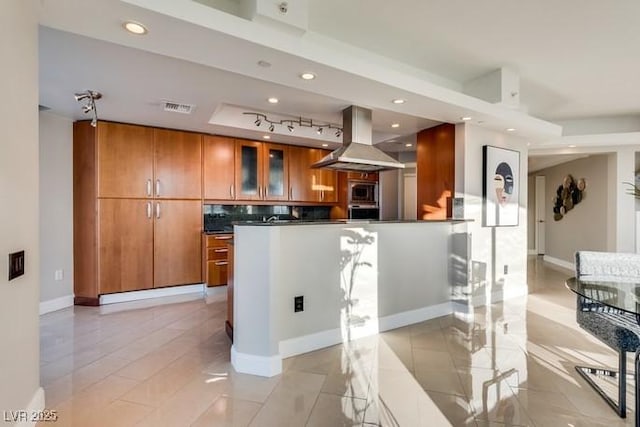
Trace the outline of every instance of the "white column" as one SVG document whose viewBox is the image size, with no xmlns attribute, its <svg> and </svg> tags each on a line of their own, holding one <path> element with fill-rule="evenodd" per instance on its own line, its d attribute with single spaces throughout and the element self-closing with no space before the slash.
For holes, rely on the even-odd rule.
<svg viewBox="0 0 640 427">
<path fill-rule="evenodd" d="M 617 199 L 615 203 L 615 220 L 616 252 L 635 252 L 635 198 L 627 193 L 629 186 L 622 183 L 629 182 L 633 183 L 635 178 L 635 148 L 621 148 L 616 152 L 615 169 L 616 173 L 615 180 L 615 195 Z"/>
</svg>

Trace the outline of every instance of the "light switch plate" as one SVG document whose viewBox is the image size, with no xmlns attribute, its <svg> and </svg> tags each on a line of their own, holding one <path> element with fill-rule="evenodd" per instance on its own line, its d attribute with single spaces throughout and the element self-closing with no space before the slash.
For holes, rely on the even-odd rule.
<svg viewBox="0 0 640 427">
<path fill-rule="evenodd" d="M 25 261 L 25 252 L 23 251 L 13 253 L 9 254 L 9 268 L 8 281 L 12 280 L 20 276 L 24 275 Z"/>
</svg>

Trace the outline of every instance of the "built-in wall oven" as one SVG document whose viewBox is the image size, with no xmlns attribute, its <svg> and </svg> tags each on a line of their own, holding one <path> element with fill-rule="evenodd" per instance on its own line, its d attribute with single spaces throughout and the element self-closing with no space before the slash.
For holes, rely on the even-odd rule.
<svg viewBox="0 0 640 427">
<path fill-rule="evenodd" d="M 359 205 L 350 205 L 348 208 L 348 215 L 349 219 L 360 220 L 379 220 L 379 209 L 377 206 Z"/>
<path fill-rule="evenodd" d="M 354 181 L 348 181 L 348 194 L 349 198 L 348 205 L 348 215 L 349 219 L 360 219 L 379 220 L 378 192 L 378 186 L 377 182 L 365 181 Z"/>
<path fill-rule="evenodd" d="M 378 205 L 378 186 L 377 182 L 365 181 L 354 181 L 350 180 L 348 183 L 348 194 L 349 198 L 348 203 L 350 205 Z"/>
</svg>

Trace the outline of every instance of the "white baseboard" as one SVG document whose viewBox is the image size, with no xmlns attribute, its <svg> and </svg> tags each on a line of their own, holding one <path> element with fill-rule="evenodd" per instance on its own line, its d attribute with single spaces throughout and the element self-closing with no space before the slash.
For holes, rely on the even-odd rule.
<svg viewBox="0 0 640 427">
<path fill-rule="evenodd" d="M 194 284 L 196 285 L 176 286 L 162 288 L 127 292 L 110 294 L 100 296 L 100 305 L 141 300 L 145 299 L 162 297 L 180 295 L 192 293 L 205 293 L 204 284 Z"/>
<path fill-rule="evenodd" d="M 74 305 L 74 295 L 72 294 L 61 297 L 45 301 L 40 302 L 39 307 L 39 314 L 41 315 L 63 309 Z"/>
<path fill-rule="evenodd" d="M 574 263 L 562 260 L 548 255 L 544 255 L 543 260 L 544 261 L 564 268 L 572 271 L 573 272 L 575 271 L 575 267 Z"/>
<path fill-rule="evenodd" d="M 17 418 L 14 427 L 31 427 L 36 425 L 36 421 L 31 421 L 33 415 L 45 410 L 45 393 L 43 388 L 39 387 L 35 392 L 26 409 L 19 411 L 14 411 L 12 415 Z M 5 412 L 5 422 L 7 415 Z"/>
<path fill-rule="evenodd" d="M 272 377 L 281 373 L 282 373 L 282 359 L 281 355 L 269 356 L 259 356 L 237 352 L 235 345 L 231 346 L 231 361 L 232 365 L 237 372 L 267 377 Z"/>
<path fill-rule="evenodd" d="M 377 333 L 417 323 L 453 313 L 454 309 L 452 301 L 431 306 L 379 318 L 377 323 L 371 320 L 367 328 L 353 328 L 351 332 L 351 338 L 356 339 L 377 334 Z M 328 330 L 280 341 L 279 346 L 279 350 L 281 357 L 285 358 L 305 353 L 341 343 L 345 340 L 341 328 Z"/>
<path fill-rule="evenodd" d="M 380 331 L 385 331 L 421 322 L 453 313 L 454 309 L 452 302 L 446 302 L 444 303 L 438 304 L 414 310 L 399 313 L 383 317 L 379 319 L 379 327 Z"/>
</svg>

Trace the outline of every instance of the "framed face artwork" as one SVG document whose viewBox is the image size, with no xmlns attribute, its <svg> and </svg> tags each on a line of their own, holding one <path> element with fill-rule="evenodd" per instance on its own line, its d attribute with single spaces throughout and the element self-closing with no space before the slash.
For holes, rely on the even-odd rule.
<svg viewBox="0 0 640 427">
<path fill-rule="evenodd" d="M 483 148 L 483 226 L 491 227 L 498 226 L 517 226 L 519 213 L 519 172 L 520 152 L 486 145 Z"/>
</svg>

